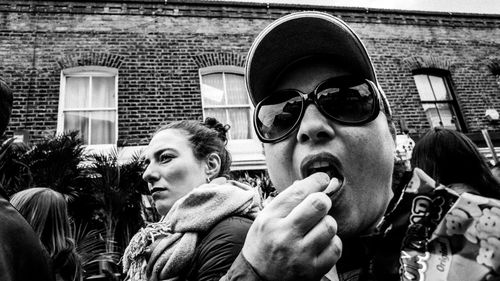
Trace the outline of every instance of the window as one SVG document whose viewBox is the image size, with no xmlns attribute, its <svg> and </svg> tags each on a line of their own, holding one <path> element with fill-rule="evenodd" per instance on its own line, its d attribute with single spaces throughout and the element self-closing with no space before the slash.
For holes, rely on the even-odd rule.
<svg viewBox="0 0 500 281">
<path fill-rule="evenodd" d="M 117 129 L 117 70 L 113 68 L 101 67 L 76 67 L 69 69 L 63 70 L 61 74 L 61 84 L 59 106 L 58 124 L 57 133 L 75 130 L 79 131 L 85 145 L 116 145 Z"/>
<path fill-rule="evenodd" d="M 251 112 L 252 108 L 246 90 L 243 75 L 243 69 L 237 67 L 223 66 L 205 68 L 200 70 L 201 88 L 203 111 L 204 117 L 214 117 L 224 124 L 228 124 L 232 127 L 229 131 L 229 140 L 253 139 L 253 133 Z"/>
<path fill-rule="evenodd" d="M 456 130 L 463 131 L 465 130 L 465 125 L 459 111 L 458 104 L 453 94 L 452 89 L 445 71 L 420 70 L 420 71 L 414 73 L 413 77 L 419 94 L 424 111 L 426 114 L 431 127 L 443 127 Z"/>
<path fill-rule="evenodd" d="M 265 168 L 265 161 L 261 144 L 257 139 L 253 130 L 252 119 L 253 109 L 247 93 L 243 76 L 244 71 L 243 68 L 234 66 L 213 66 L 200 69 L 200 79 L 203 113 L 203 117 L 214 117 L 224 124 L 229 124 L 231 127 L 229 131 L 228 138 L 229 138 L 227 147 L 232 156 L 232 170 L 246 170 L 261 169 Z"/>
</svg>

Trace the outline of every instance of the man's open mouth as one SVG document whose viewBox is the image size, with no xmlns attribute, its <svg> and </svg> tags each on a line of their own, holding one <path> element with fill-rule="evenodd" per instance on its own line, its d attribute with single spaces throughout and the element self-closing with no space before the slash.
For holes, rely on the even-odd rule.
<svg viewBox="0 0 500 281">
<path fill-rule="evenodd" d="M 342 166 L 338 158 L 333 155 L 325 152 L 323 153 L 308 156 L 302 161 L 301 166 L 301 173 L 303 178 L 307 177 L 317 172 L 323 172 L 327 174 L 331 179 L 335 177 L 342 183 L 344 179 L 342 168 Z"/>
</svg>

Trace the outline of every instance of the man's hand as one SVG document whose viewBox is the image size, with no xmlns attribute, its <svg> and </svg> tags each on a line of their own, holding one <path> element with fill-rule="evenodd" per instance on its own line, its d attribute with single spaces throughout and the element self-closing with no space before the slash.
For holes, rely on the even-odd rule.
<svg viewBox="0 0 500 281">
<path fill-rule="evenodd" d="M 283 191 L 266 206 L 253 223 L 248 233 L 242 251 L 243 255 L 261 277 L 268 281 L 281 280 L 319 280 L 330 270 L 340 257 L 342 249 L 342 244 L 337 234 L 337 223 L 331 216 L 327 215 L 332 203 L 328 196 L 322 192 L 329 185 L 336 185 L 332 189 L 338 189 L 339 182 L 335 180 L 330 181 L 328 175 L 324 173 L 315 173 L 307 178 L 296 182 Z M 332 186 L 327 189 L 331 190 Z"/>
</svg>

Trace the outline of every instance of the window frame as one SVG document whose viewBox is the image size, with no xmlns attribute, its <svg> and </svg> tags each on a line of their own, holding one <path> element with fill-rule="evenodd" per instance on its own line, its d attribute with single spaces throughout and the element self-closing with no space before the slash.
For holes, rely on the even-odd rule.
<svg viewBox="0 0 500 281">
<path fill-rule="evenodd" d="M 247 94 L 248 104 L 242 104 L 228 105 L 227 102 L 226 79 L 223 79 L 224 87 L 224 98 L 227 104 L 223 105 L 214 105 L 206 106 L 204 103 L 203 94 L 201 91 L 201 87 L 203 80 L 204 75 L 220 73 L 228 73 L 241 75 L 244 79 L 244 68 L 236 66 L 228 65 L 219 65 L 215 66 L 212 66 L 201 68 L 199 70 L 200 92 L 202 105 L 202 115 L 204 120 L 207 117 L 205 113 L 205 108 L 214 109 L 223 109 L 240 108 L 244 108 L 248 109 L 249 119 L 249 127 L 248 127 L 250 138 L 244 139 L 232 139 L 230 135 L 228 135 L 228 141 L 239 141 L 256 139 L 256 134 L 253 128 L 253 115 L 254 107 L 250 99 Z M 218 120 L 223 124 L 227 123 L 227 120 Z M 246 92 L 246 86 L 244 87 Z M 227 111 L 227 117 L 229 114 Z"/>
<path fill-rule="evenodd" d="M 115 110 L 115 119 L 114 134 L 115 138 L 114 143 L 104 144 L 83 144 L 87 149 L 104 150 L 108 149 L 112 147 L 116 147 L 118 140 L 118 69 L 114 68 L 99 66 L 80 66 L 64 69 L 61 71 L 60 80 L 60 87 L 58 111 L 57 128 L 56 133 L 61 135 L 64 131 L 64 113 L 68 111 L 65 107 L 66 91 L 66 79 L 69 77 L 114 77 L 115 88 L 114 93 L 115 97 L 113 107 L 92 108 L 87 110 L 85 109 L 73 109 L 76 111 L 94 111 Z M 89 141 L 91 134 L 91 127 L 89 130 Z"/>
<path fill-rule="evenodd" d="M 426 104 L 431 104 L 435 105 L 440 104 L 449 104 L 451 108 L 452 112 L 455 116 L 455 122 L 456 130 L 462 132 L 467 133 L 467 127 L 464 119 L 462 113 L 462 111 L 457 99 L 456 90 L 453 83 L 450 72 L 446 70 L 433 68 L 421 68 L 412 71 L 412 76 L 414 84 L 417 89 L 417 93 L 419 97 L 421 105 Z M 434 101 L 426 101 L 422 99 L 418 90 L 414 76 L 418 75 L 426 75 L 428 79 L 429 79 L 429 76 L 434 76 L 442 79 L 446 88 L 449 98 L 446 100 L 437 100 L 433 89 Z M 429 119 L 430 126 L 433 126 Z M 432 90 L 432 84 L 429 82 L 431 88 Z"/>
<path fill-rule="evenodd" d="M 262 144 L 257 138 L 256 134 L 253 127 L 253 121 L 254 107 L 247 94 L 248 105 L 242 106 L 237 106 L 248 108 L 249 118 L 249 134 L 251 138 L 247 139 L 228 139 L 227 148 L 230 152 L 232 156 L 232 161 L 231 170 L 235 171 L 238 170 L 251 170 L 266 169 L 264 153 Z M 230 73 L 242 75 L 244 79 L 244 68 L 232 65 L 219 65 L 213 66 L 204 67 L 199 69 L 199 78 L 200 96 L 202 107 L 202 115 L 204 120 L 206 118 L 205 109 L 206 107 L 203 100 L 203 96 L 201 91 L 201 87 L 203 80 L 203 75 L 211 74 L 220 72 L 225 73 Z M 215 108 L 219 107 L 226 108 L 231 108 L 227 106 L 210 106 L 207 108 Z M 243 85 L 245 92 L 247 92 L 246 85 Z M 218 121 L 224 123 L 223 119 Z"/>
</svg>

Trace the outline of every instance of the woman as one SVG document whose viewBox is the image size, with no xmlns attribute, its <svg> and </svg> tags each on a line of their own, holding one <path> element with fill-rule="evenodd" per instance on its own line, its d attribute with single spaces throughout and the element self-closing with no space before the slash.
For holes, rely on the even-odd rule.
<svg viewBox="0 0 500 281">
<path fill-rule="evenodd" d="M 424 135 L 416 144 L 413 150 L 411 161 L 412 167 L 418 167 L 439 183 L 450 187 L 459 193 L 468 192 L 479 194 L 483 196 L 500 199 L 500 187 L 491 172 L 484 158 L 480 153 L 474 143 L 466 136 L 462 133 L 453 130 L 442 128 L 433 128 Z"/>
<path fill-rule="evenodd" d="M 66 200 L 62 194 L 49 188 L 39 188 L 41 187 L 23 190 L 13 195 L 10 201 L 13 206 L 18 210 L 33 228 L 40 239 L 44 247 L 50 256 L 54 273 L 57 281 L 69 281 L 82 280 L 81 263 L 75 249 L 74 241 L 70 237 L 70 226 Z"/>
<path fill-rule="evenodd" d="M 225 146 L 228 127 L 221 124 L 214 118 L 207 118 L 203 124 L 198 121 L 180 121 L 171 123 L 159 129 L 154 135 L 144 153 L 146 167 L 143 177 L 147 182 L 158 212 L 163 216 L 160 222 L 154 223 L 139 231 L 132 239 L 124 254 L 123 262 L 127 280 L 217 280 L 225 274 L 240 251 L 249 228 L 260 206 L 259 195 L 252 188 L 236 182 L 226 180 L 231 162 L 231 157 Z"/>
</svg>

